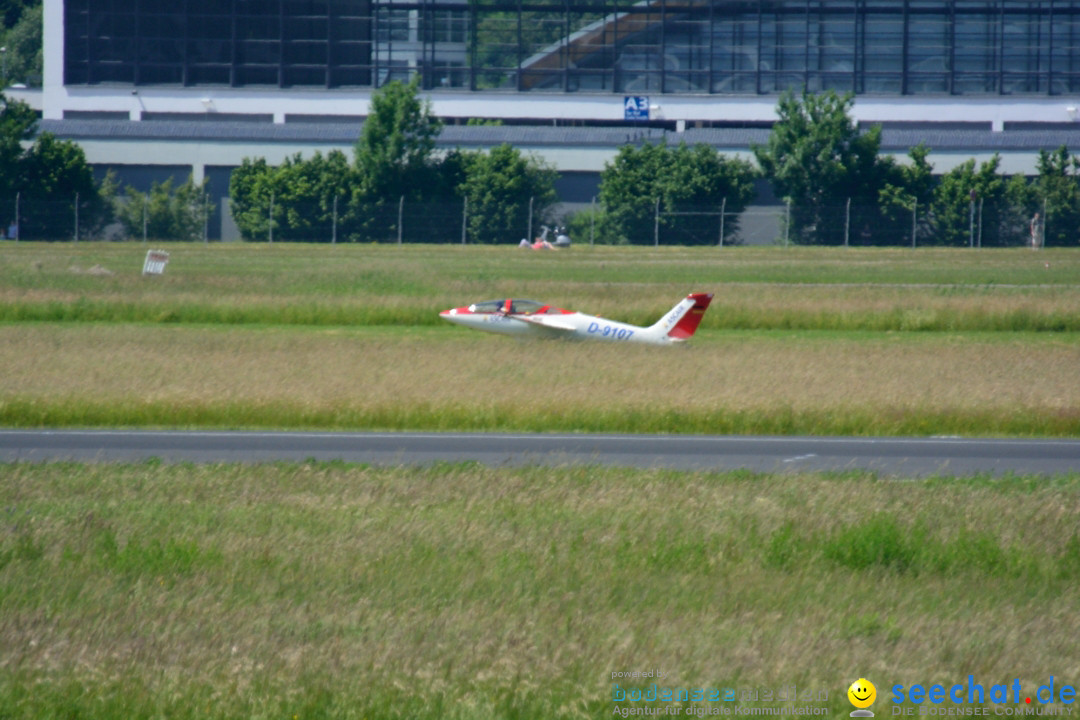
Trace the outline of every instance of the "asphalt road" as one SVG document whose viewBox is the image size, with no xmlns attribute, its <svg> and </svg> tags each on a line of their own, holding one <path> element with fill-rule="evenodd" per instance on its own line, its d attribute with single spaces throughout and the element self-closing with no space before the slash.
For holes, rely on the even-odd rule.
<svg viewBox="0 0 1080 720">
<path fill-rule="evenodd" d="M 590 464 L 681 469 L 744 469 L 767 472 L 865 469 L 896 476 L 960 475 L 1017 473 L 1049 475 L 1080 471 L 1080 440 L 1059 440 L 928 438 L 855 438 L 464 433 L 241 432 L 0 430 L 0 461 L 139 461 L 155 458 L 171 462 L 252 462 L 329 460 L 386 465 L 473 461 L 495 466 Z"/>
</svg>

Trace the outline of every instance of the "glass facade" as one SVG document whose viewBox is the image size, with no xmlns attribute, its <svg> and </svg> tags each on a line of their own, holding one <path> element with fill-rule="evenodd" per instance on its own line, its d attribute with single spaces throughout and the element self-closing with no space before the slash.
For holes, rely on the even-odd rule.
<svg viewBox="0 0 1080 720">
<path fill-rule="evenodd" d="M 72 85 L 119 84 L 197 86 L 370 87 L 419 75 L 424 88 L 454 87 L 480 91 L 518 91 L 773 95 L 786 89 L 885 95 L 1060 95 L 1080 92 L 1080 0 L 787 0 L 646 0 L 635 3 L 617 0 L 497 0 L 396 2 L 392 0 L 175 0 L 65 0 L 65 84 Z"/>
</svg>

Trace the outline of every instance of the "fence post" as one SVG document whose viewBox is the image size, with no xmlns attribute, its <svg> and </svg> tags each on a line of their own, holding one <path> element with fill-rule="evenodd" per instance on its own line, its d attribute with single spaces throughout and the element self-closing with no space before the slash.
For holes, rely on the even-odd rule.
<svg viewBox="0 0 1080 720">
<path fill-rule="evenodd" d="M 401 196 L 399 200 L 399 207 L 397 227 L 397 244 L 402 245 L 402 232 L 403 216 L 404 196 Z"/>
<path fill-rule="evenodd" d="M 845 215 L 844 245 L 845 249 L 849 247 L 850 218 L 850 208 L 851 200 L 849 196 L 846 202 Z"/>
<path fill-rule="evenodd" d="M 596 198 L 594 195 L 591 201 L 590 226 L 590 247 L 594 246 L 596 207 Z"/>
<path fill-rule="evenodd" d="M 461 234 L 461 244 L 466 245 L 467 227 L 467 223 L 468 199 L 466 195 L 463 201 L 462 225 Z"/>
<path fill-rule="evenodd" d="M 203 212 L 204 217 L 203 238 L 204 244 L 208 244 L 208 228 L 210 211 L 209 213 L 209 193 L 203 192 L 204 197 Z"/>
<path fill-rule="evenodd" d="M 791 207 L 791 201 L 789 197 L 785 204 L 785 230 L 784 243 L 785 247 L 789 246 L 790 242 Z"/>
<path fill-rule="evenodd" d="M 918 202 L 916 197 L 913 202 L 912 221 L 912 249 L 916 249 L 917 216 L 917 210 Z"/>
<path fill-rule="evenodd" d="M 1043 203 L 1042 226 L 1040 230 L 1039 245 L 1039 249 L 1045 248 L 1046 243 L 1048 223 L 1047 202 L 1045 196 L 1043 199 Z"/>
<path fill-rule="evenodd" d="M 330 206 L 330 245 L 337 245 L 337 195 L 334 195 L 334 202 Z"/>
<path fill-rule="evenodd" d="M 533 234 L 532 229 L 533 219 L 534 197 L 530 197 L 528 212 L 528 229 L 527 238 L 530 243 L 533 241 Z"/>
<path fill-rule="evenodd" d="M 983 211 L 983 203 L 984 199 L 980 197 L 979 201 L 978 220 L 978 230 L 977 247 L 981 250 L 981 243 L 983 224 L 982 225 Z"/>
<path fill-rule="evenodd" d="M 268 240 L 272 245 L 273 239 L 273 215 L 274 195 L 273 190 L 270 195 L 268 225 Z"/>
<path fill-rule="evenodd" d="M 143 243 L 147 243 L 148 221 L 147 213 L 148 197 L 143 199 L 142 216 L 143 225 L 142 234 L 142 239 Z"/>
<path fill-rule="evenodd" d="M 18 243 L 20 232 L 20 201 L 21 191 L 16 193 L 15 208 L 15 239 Z"/>
<path fill-rule="evenodd" d="M 974 231 L 975 209 L 975 204 L 976 192 L 973 188 L 970 192 L 969 213 L 969 248 L 974 248 Z"/>
<path fill-rule="evenodd" d="M 725 220 L 726 200 L 726 196 L 722 200 L 720 215 L 720 229 L 719 246 L 723 248 L 724 240 Z"/>
<path fill-rule="evenodd" d="M 75 194 L 75 199 L 74 218 L 75 222 L 74 233 L 74 241 L 77 243 L 79 240 L 79 194 L 77 191 Z"/>
<path fill-rule="evenodd" d="M 659 216 L 660 200 L 658 197 L 655 202 L 654 221 L 654 247 L 658 247 L 659 235 Z"/>
</svg>

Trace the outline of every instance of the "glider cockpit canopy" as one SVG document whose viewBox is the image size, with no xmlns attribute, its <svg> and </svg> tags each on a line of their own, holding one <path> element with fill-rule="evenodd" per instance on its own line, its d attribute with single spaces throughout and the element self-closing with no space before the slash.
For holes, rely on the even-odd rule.
<svg viewBox="0 0 1080 720">
<path fill-rule="evenodd" d="M 476 303 L 468 307 L 471 313 L 489 313 L 508 312 L 512 314 L 534 314 L 548 311 L 549 306 L 533 300 L 521 299 L 505 299 L 501 300 L 494 300 Z"/>
</svg>

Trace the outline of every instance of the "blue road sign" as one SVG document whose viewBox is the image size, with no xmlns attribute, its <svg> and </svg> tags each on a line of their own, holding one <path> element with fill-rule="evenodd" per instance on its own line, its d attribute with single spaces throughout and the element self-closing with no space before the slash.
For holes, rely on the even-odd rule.
<svg viewBox="0 0 1080 720">
<path fill-rule="evenodd" d="M 639 121 L 649 119 L 649 98 L 646 96 L 624 96 L 624 119 Z"/>
</svg>

